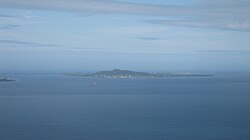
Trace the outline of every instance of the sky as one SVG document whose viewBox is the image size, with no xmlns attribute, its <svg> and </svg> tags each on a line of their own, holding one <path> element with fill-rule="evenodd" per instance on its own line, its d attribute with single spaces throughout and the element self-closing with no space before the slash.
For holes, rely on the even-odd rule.
<svg viewBox="0 0 250 140">
<path fill-rule="evenodd" d="M 41 1 L 35 0 L 0 0 L 0 72 L 11 71 L 33 71 L 56 72 L 68 71 L 79 72 L 103 70 L 107 70 L 116 68 L 145 71 L 250 71 L 250 0 L 45 0 Z"/>
</svg>

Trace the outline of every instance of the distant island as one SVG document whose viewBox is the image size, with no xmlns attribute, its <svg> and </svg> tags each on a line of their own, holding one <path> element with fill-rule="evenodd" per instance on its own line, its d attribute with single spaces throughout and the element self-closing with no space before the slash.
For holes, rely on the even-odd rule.
<svg viewBox="0 0 250 140">
<path fill-rule="evenodd" d="M 204 74 L 200 74 L 182 73 L 155 73 L 139 72 L 127 70 L 115 69 L 114 69 L 110 71 L 100 71 L 93 73 L 86 74 L 80 73 L 73 73 L 67 74 L 65 75 L 71 76 L 75 76 L 91 78 L 91 77 L 100 78 L 159 78 L 176 77 L 201 77 L 214 76 L 212 75 Z"/>
<path fill-rule="evenodd" d="M 16 80 L 9 78 L 0 78 L 0 82 L 14 82 Z"/>
</svg>

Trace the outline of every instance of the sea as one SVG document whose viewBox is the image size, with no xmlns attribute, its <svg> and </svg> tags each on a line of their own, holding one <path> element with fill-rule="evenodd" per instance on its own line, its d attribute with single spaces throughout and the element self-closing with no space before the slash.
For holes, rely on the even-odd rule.
<svg viewBox="0 0 250 140">
<path fill-rule="evenodd" d="M 189 77 L 155 78 L 137 78 L 126 79 L 104 78 L 86 78 L 66 76 L 59 74 L 17 74 L 8 74 L 8 76 L 15 78 L 17 82 L 0 82 L 0 140 L 250 140 L 250 76 L 246 74 L 232 74 L 224 75 L 219 73 L 211 77 Z"/>
</svg>

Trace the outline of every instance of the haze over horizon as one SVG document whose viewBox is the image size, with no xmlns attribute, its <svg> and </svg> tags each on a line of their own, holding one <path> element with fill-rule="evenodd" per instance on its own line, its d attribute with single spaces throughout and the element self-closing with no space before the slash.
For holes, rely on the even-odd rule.
<svg viewBox="0 0 250 140">
<path fill-rule="evenodd" d="M 29 0 L 0 0 L 0 71 L 77 71 L 81 70 L 86 71 L 114 69 L 115 68 L 136 70 L 143 71 L 187 71 L 250 71 L 250 0 L 69 0 L 45 0 L 41 1 Z"/>
</svg>

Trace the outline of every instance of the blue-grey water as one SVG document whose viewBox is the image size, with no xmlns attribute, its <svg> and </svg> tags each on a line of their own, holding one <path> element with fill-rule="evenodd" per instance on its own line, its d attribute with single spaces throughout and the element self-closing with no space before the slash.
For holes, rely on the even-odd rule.
<svg viewBox="0 0 250 140">
<path fill-rule="evenodd" d="M 17 79 L 17 82 L 9 83 L 0 83 L 0 140 L 250 140 L 250 77 L 245 76 L 237 77 L 213 77 L 179 78 L 151 79 L 105 79 L 85 78 L 69 77 L 57 75 L 20 75 L 11 75 Z"/>
</svg>

